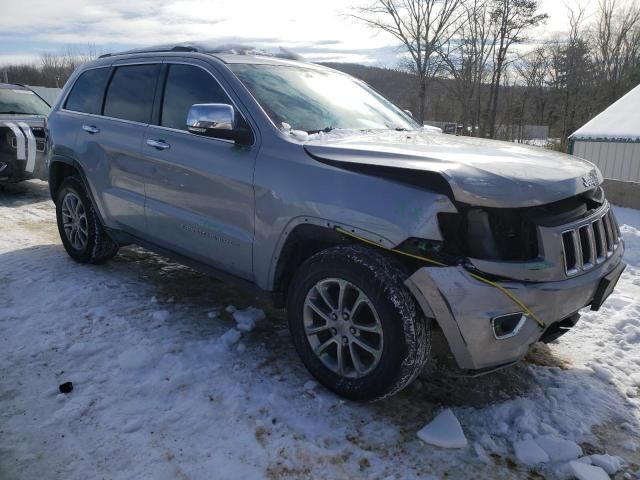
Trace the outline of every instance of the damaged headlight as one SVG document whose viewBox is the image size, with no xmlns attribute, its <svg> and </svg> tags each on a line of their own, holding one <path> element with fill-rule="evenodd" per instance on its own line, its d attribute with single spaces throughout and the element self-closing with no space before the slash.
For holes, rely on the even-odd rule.
<svg viewBox="0 0 640 480">
<path fill-rule="evenodd" d="M 535 259 L 538 255 L 537 227 L 520 209 L 474 208 L 468 208 L 458 213 L 439 213 L 439 224 L 442 235 L 445 240 L 445 251 L 453 255 L 490 260 L 511 261 L 525 261 Z"/>
<path fill-rule="evenodd" d="M 418 257 L 422 257 L 450 265 L 456 264 L 460 263 L 462 259 L 455 255 L 451 255 L 447 249 L 444 241 L 432 240 L 417 238 L 409 238 L 396 247 L 396 249 Z"/>
</svg>

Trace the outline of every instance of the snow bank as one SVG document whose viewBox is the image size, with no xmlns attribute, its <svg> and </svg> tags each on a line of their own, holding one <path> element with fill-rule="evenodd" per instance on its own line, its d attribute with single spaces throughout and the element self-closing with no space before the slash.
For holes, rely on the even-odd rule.
<svg viewBox="0 0 640 480">
<path fill-rule="evenodd" d="M 438 414 L 434 420 L 417 432 L 417 436 L 426 443 L 445 448 L 462 448 L 466 447 L 468 443 L 461 426 L 458 420 L 451 410 L 447 408 Z"/>
<path fill-rule="evenodd" d="M 231 303 L 250 305 L 254 297 L 212 286 L 196 298 L 181 294 L 191 281 L 196 292 L 203 277 L 139 249 L 125 248 L 115 260 L 103 266 L 79 265 L 69 259 L 60 245 L 46 185 L 42 183 L 41 194 L 12 197 L 0 188 L 0 426 L 0 470 L 5 478 L 108 478 L 199 479 L 330 478 L 379 478 L 416 479 L 457 478 L 526 479 L 536 475 L 553 480 L 569 480 L 576 467 L 583 480 L 618 469 L 617 478 L 638 477 L 629 464 L 640 465 L 640 398 L 632 395 L 640 386 L 640 212 L 615 208 L 627 243 L 627 268 L 615 292 L 598 313 L 585 310 L 578 326 L 549 347 L 550 363 L 561 356 L 564 368 L 526 364 L 473 380 L 446 377 L 432 384 L 422 381 L 397 396 L 372 405 L 344 401 L 312 381 L 290 345 L 284 319 L 266 322 L 256 303 L 252 309 L 236 309 Z M 415 421 L 442 407 L 443 411 L 424 429 Z M 59 394 L 58 385 L 72 381 L 74 388 L 68 395 Z M 457 450 L 425 447 L 425 443 L 456 446 Z M 577 457 L 588 442 L 589 456 Z M 39 183 L 26 182 L 27 193 Z"/>
<path fill-rule="evenodd" d="M 615 456 L 608 455 L 604 454 L 595 454 L 589 456 L 589 459 L 592 464 L 596 466 L 601 467 L 604 471 L 610 475 L 613 475 L 619 471 L 620 471 L 625 462 L 622 458 Z"/>
<path fill-rule="evenodd" d="M 249 332 L 253 330 L 258 324 L 266 318 L 264 311 L 253 307 L 246 308 L 248 309 L 238 311 L 234 311 L 233 316 L 237 324 L 238 329 L 244 332 Z"/>
<path fill-rule="evenodd" d="M 529 466 L 537 465 L 537 464 L 549 462 L 550 458 L 546 451 L 539 446 L 533 439 L 520 440 L 514 444 L 514 449 L 516 457 L 522 464 Z"/>
<path fill-rule="evenodd" d="M 151 315 L 154 320 L 161 322 L 167 321 L 170 317 L 170 312 L 166 310 L 158 310 L 160 311 L 155 311 L 151 312 Z"/>
<path fill-rule="evenodd" d="M 220 344 L 227 349 L 231 347 L 239 341 L 241 337 L 241 332 L 235 329 L 230 329 L 220 337 Z"/>
<path fill-rule="evenodd" d="M 574 460 L 582 455 L 582 451 L 581 447 L 571 440 L 567 440 L 553 435 L 547 435 L 545 436 L 536 438 L 534 441 L 540 448 L 546 452 L 552 462 Z"/>
<path fill-rule="evenodd" d="M 608 480 L 611 478 L 607 474 L 602 468 L 595 466 L 588 465 L 588 464 L 576 461 L 571 461 L 570 465 L 572 472 L 578 480 Z"/>
</svg>

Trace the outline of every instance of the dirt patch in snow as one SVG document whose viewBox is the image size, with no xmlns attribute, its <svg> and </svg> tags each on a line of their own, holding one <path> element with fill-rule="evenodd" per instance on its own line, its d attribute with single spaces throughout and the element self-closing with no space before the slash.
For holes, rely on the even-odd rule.
<svg viewBox="0 0 640 480">
<path fill-rule="evenodd" d="M 524 360 L 529 364 L 547 367 L 557 367 L 563 370 L 571 369 L 571 362 L 567 359 L 562 357 L 557 351 L 555 352 L 549 348 L 549 346 L 543 343 L 536 343 L 526 356 Z"/>
</svg>

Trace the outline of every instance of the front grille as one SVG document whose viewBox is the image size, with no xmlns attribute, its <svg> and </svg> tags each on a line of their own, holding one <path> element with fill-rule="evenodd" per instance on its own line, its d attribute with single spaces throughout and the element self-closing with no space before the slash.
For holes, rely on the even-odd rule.
<svg viewBox="0 0 640 480">
<path fill-rule="evenodd" d="M 44 135 L 43 131 L 39 132 L 35 129 L 33 129 L 34 137 L 36 137 L 36 152 L 44 152 L 46 148 L 46 144 L 45 140 L 40 138 Z M 10 144 L 13 149 L 17 149 L 17 140 L 14 134 L 10 133 Z"/>
<path fill-rule="evenodd" d="M 574 275 L 592 268 L 612 255 L 619 245 L 621 236 L 619 227 L 610 208 L 604 214 L 589 222 L 572 229 L 563 231 L 562 236 L 562 242 L 566 275 Z"/>
</svg>

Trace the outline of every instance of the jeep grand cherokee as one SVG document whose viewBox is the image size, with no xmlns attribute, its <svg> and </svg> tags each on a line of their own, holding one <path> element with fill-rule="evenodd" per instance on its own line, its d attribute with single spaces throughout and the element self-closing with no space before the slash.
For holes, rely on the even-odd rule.
<svg viewBox="0 0 640 480">
<path fill-rule="evenodd" d="M 323 385 L 345 397 L 366 401 L 392 395 L 410 383 L 430 360 L 431 329 L 440 329 L 460 369 L 482 372 L 520 360 L 535 341 L 554 339 L 576 323 L 581 308 L 599 309 L 625 267 L 620 229 L 600 186 L 602 176 L 594 165 L 577 157 L 505 142 L 445 135 L 425 128 L 361 81 L 323 66 L 251 52 L 182 45 L 107 55 L 80 68 L 68 81 L 49 118 L 51 142 L 50 191 L 55 202 L 60 236 L 68 254 L 78 262 L 101 263 L 114 256 L 120 246 L 133 242 L 195 266 L 270 292 L 277 305 L 286 306 L 292 341 L 306 367 Z"/>
</svg>

